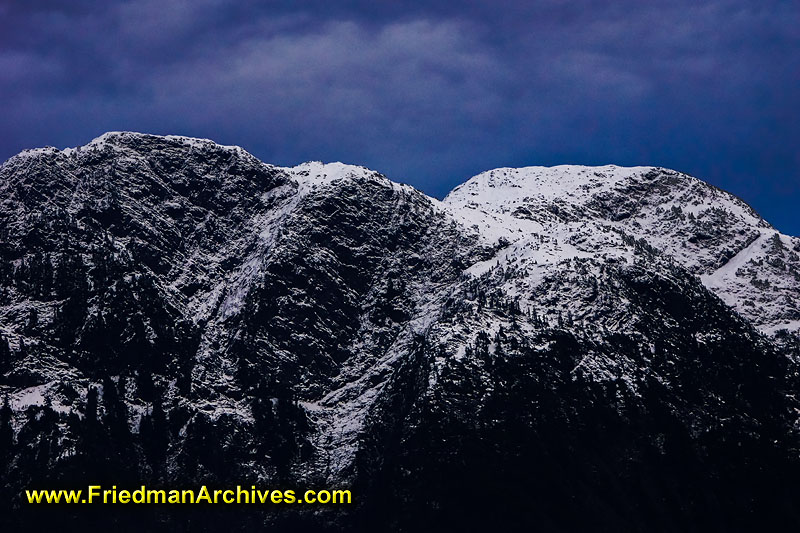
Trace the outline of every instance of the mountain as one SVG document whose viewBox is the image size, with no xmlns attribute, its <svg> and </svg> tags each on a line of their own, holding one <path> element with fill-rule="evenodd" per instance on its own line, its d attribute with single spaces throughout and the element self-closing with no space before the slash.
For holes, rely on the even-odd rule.
<svg viewBox="0 0 800 533">
<path fill-rule="evenodd" d="M 780 234 L 739 199 L 689 176 L 661 168 L 577 167 L 498 169 L 472 178 L 439 201 L 363 167 L 312 162 L 288 169 L 262 163 L 245 151 L 204 140 L 108 132 L 80 149 L 29 149 L 0 166 L 0 392 L 9 398 L 0 413 L 3 497 L 11 511 L 2 515 L 9 529 L 90 519 L 124 529 L 246 530 L 267 525 L 295 530 L 543 530 L 739 530 L 797 525 L 797 361 L 800 356 L 800 239 Z M 168 487 L 258 485 L 273 488 L 351 488 L 354 506 L 176 510 L 155 506 L 124 513 L 112 507 L 50 510 L 21 503 L 25 487 L 79 487 L 90 484 Z"/>
<path fill-rule="evenodd" d="M 796 333 L 800 330 L 800 311 L 798 300 L 800 289 L 800 238 L 784 235 L 776 230 L 743 201 L 711 185 L 681 173 L 661 168 L 645 167 L 624 168 L 615 166 L 588 167 L 566 165 L 557 167 L 504 168 L 482 173 L 454 189 L 444 200 L 447 205 L 491 216 L 494 225 L 541 233 L 593 222 L 639 239 L 670 257 L 687 270 L 700 276 L 704 285 L 764 332 L 770 334 L 783 330 Z M 507 236 L 515 242 L 524 242 L 526 235 L 519 239 Z"/>
</svg>

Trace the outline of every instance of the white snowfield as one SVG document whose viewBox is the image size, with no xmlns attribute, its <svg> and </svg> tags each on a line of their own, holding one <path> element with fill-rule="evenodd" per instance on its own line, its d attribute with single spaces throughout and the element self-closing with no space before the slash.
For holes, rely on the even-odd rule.
<svg viewBox="0 0 800 533">
<path fill-rule="evenodd" d="M 477 230 L 489 240 L 506 239 L 510 244 L 496 259 L 506 263 L 531 257 L 540 265 L 558 263 L 566 258 L 592 255 L 591 247 L 581 251 L 564 243 L 568 237 L 591 227 L 590 237 L 612 228 L 644 241 L 700 277 L 704 285 L 765 333 L 772 334 L 782 329 L 798 332 L 800 325 L 800 239 L 779 233 L 743 201 L 728 193 L 690 176 L 670 170 L 654 167 L 638 167 L 561 165 L 552 167 L 501 168 L 481 173 L 451 191 L 442 203 L 460 223 Z M 561 247 L 538 247 L 537 253 L 532 253 L 532 233 L 538 243 L 543 235 L 550 242 L 562 242 Z M 476 265 L 471 271 L 479 273 L 482 266 Z"/>
</svg>

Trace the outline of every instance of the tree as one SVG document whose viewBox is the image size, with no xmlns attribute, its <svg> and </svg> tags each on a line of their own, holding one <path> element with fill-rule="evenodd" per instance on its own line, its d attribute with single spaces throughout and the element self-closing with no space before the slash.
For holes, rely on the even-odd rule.
<svg viewBox="0 0 800 533">
<path fill-rule="evenodd" d="M 0 409 L 0 472 L 5 464 L 6 460 L 10 457 L 13 451 L 13 429 L 11 425 L 12 411 L 10 407 L 9 398 L 7 394 L 4 399 L 3 405 Z"/>
<path fill-rule="evenodd" d="M 95 476 L 101 470 L 97 467 L 103 462 L 107 451 L 104 445 L 105 438 L 98 411 L 98 390 L 95 386 L 90 386 L 87 392 L 87 396 L 85 408 L 85 413 L 78 437 L 79 443 L 79 450 L 84 461 L 87 475 Z"/>
<path fill-rule="evenodd" d="M 10 367 L 12 356 L 10 347 L 8 341 L 0 334 L 0 373 L 5 372 Z"/>
<path fill-rule="evenodd" d="M 140 428 L 140 437 L 142 448 L 150 464 L 154 475 L 158 476 L 163 468 L 167 453 L 169 443 L 168 424 L 161 402 L 160 394 L 156 394 L 150 414 L 143 417 Z"/>
<path fill-rule="evenodd" d="M 28 334 L 34 332 L 38 325 L 39 318 L 38 316 L 38 312 L 35 307 L 31 307 L 28 311 L 28 315 L 25 330 Z"/>
<path fill-rule="evenodd" d="M 98 416 L 98 391 L 96 387 L 90 386 L 87 392 L 87 399 L 85 411 L 85 423 L 87 427 L 93 426 L 99 423 Z"/>
</svg>

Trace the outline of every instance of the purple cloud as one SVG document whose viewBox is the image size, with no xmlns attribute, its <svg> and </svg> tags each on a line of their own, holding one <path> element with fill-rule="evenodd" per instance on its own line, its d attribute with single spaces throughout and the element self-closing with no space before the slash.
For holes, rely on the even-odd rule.
<svg viewBox="0 0 800 533">
<path fill-rule="evenodd" d="M 791 205 L 800 200 L 800 163 L 796 149 L 800 136 L 800 35 L 796 23 L 800 9 L 795 2 L 675 2 L 665 6 L 638 2 L 463 2 L 224 2 L 220 0 L 93 2 L 78 0 L 71 2 L 0 2 L 0 95 L 5 107 L 0 119 L 0 158 L 30 146 L 80 144 L 107 130 L 125 129 L 201 136 L 243 146 L 265 160 L 286 165 L 309 159 L 341 160 L 368 165 L 439 195 L 470 175 L 494 166 L 572 162 L 664 165 L 691 172 L 748 199 L 783 230 L 800 233 Z"/>
</svg>

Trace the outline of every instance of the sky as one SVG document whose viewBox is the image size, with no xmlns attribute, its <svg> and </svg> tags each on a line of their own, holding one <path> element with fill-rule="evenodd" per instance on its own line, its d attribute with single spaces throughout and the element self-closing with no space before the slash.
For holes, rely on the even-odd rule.
<svg viewBox="0 0 800 533">
<path fill-rule="evenodd" d="M 241 146 L 269 164 L 294 165 L 308 160 L 339 161 L 367 166 L 438 197 L 476 173 L 502 166 L 601 164 L 664 166 L 686 172 L 738 195 L 783 232 L 800 234 L 800 1 L 606 1 L 552 0 L 435 1 L 373 0 L 369 1 L 139 0 L 122 1 L 0 0 L 0 161 L 28 147 L 82 145 L 106 131 L 124 130 L 193 136 Z"/>
</svg>

